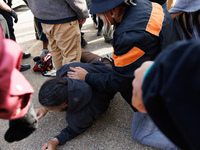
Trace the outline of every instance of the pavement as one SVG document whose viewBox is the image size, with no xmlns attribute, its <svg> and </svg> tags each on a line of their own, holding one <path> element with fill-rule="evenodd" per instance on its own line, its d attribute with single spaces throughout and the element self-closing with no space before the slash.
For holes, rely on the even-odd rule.
<svg viewBox="0 0 200 150">
<path fill-rule="evenodd" d="M 131 133 L 132 120 L 134 112 L 121 96 L 119 93 L 117 93 L 111 103 L 109 108 L 98 120 L 94 122 L 93 126 L 85 132 L 77 137 L 69 141 L 63 146 L 57 146 L 56 150 L 64 150 L 69 149 L 84 150 L 88 149 L 89 150 L 133 150 L 157 150 L 151 147 L 140 144 L 133 139 Z M 24 52 L 30 52 L 32 57 L 22 60 L 21 64 L 30 64 L 32 68 L 27 71 L 22 72 L 27 79 L 35 90 L 35 92 L 32 97 L 32 102 L 35 108 L 41 107 L 38 101 L 38 92 L 41 85 L 50 77 L 44 77 L 41 73 L 33 71 L 34 64 L 33 59 L 34 57 L 39 55 L 42 48 L 42 42 L 35 39 L 35 33 L 33 23 L 33 16 L 29 9 L 25 5 L 21 5 L 20 7 L 15 8 L 16 11 L 19 17 L 19 22 L 14 25 L 17 42 L 23 49 Z M 63 112 L 55 112 L 49 111 L 46 116 L 39 121 L 39 127 L 35 132 L 25 139 L 21 141 L 12 143 L 7 143 L 4 139 L 4 134 L 8 128 L 8 120 L 0 120 L 0 150 L 40 150 L 43 145 L 48 141 L 52 139 L 55 135 L 59 134 L 60 131 L 67 126 L 66 119 L 65 121 L 66 114 Z M 82 27 L 82 31 L 85 33 L 84 38 L 88 43 L 87 50 L 99 55 L 104 56 L 112 53 L 112 46 L 109 44 L 104 42 L 103 36 L 96 36 L 97 31 L 93 25 L 92 20 L 90 16 Z"/>
</svg>

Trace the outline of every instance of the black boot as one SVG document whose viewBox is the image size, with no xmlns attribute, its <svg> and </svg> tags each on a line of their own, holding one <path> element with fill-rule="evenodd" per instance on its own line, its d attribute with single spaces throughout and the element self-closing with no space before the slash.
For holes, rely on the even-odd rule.
<svg viewBox="0 0 200 150">
<path fill-rule="evenodd" d="M 102 30 L 100 30 L 97 32 L 97 36 L 101 36 L 102 34 Z"/>
<path fill-rule="evenodd" d="M 30 53 L 23 53 L 23 59 L 29 58 L 31 55 Z"/>
<path fill-rule="evenodd" d="M 83 37 L 82 35 L 81 37 L 81 48 L 86 48 L 88 44 Z"/>
</svg>

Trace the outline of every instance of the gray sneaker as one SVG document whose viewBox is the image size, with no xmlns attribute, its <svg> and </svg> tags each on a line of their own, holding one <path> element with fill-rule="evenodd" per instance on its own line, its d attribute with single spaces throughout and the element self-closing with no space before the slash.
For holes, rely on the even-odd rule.
<svg viewBox="0 0 200 150">
<path fill-rule="evenodd" d="M 50 51 L 47 49 L 42 49 L 40 54 L 39 57 L 42 58 L 46 56 L 46 54 Z"/>
</svg>

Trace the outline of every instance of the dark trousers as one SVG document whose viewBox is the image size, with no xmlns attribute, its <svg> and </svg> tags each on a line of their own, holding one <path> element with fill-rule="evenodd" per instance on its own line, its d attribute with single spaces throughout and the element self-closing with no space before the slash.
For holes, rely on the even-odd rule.
<svg viewBox="0 0 200 150">
<path fill-rule="evenodd" d="M 101 31 L 103 27 L 103 22 L 100 18 L 100 17 L 97 18 L 96 14 L 93 14 L 92 18 L 94 22 L 98 27 L 98 31 Z M 97 21 L 97 19 L 98 19 L 98 20 Z"/>
<path fill-rule="evenodd" d="M 112 67 L 112 64 L 110 60 L 104 57 L 99 56 L 82 48 L 81 61 L 83 63 L 87 63 L 99 61 L 103 62 L 106 66 Z"/>
<path fill-rule="evenodd" d="M 13 19 L 9 13 L 1 9 L 0 10 L 0 15 L 1 13 L 7 22 L 10 36 L 10 39 L 14 40 L 15 42 L 16 40 L 14 33 L 13 23 Z"/>
<path fill-rule="evenodd" d="M 42 41 L 47 42 L 48 40 L 46 36 L 43 32 L 42 25 L 41 27 L 41 22 L 36 18 L 34 16 L 34 24 L 35 30 L 37 35 L 35 35 L 39 37 L 38 38 Z"/>
</svg>

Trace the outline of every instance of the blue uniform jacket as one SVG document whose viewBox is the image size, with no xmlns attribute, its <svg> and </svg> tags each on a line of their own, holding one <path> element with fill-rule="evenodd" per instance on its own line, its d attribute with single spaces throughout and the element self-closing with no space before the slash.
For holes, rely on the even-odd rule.
<svg viewBox="0 0 200 150">
<path fill-rule="evenodd" d="M 174 42 L 178 39 L 172 20 L 168 12 L 162 8 L 160 4 L 151 2 L 146 0 L 135 0 L 136 6 L 131 6 L 127 7 L 126 11 L 120 24 L 117 23 L 113 38 L 113 57 L 114 61 L 113 66 L 113 71 L 106 73 L 90 73 L 86 75 L 86 82 L 91 85 L 91 86 L 107 92 L 119 91 L 129 104 L 131 104 L 132 87 L 131 83 L 134 77 L 133 72 L 134 74 L 135 69 L 139 67 L 143 62 L 149 60 L 153 60 L 162 49 L 168 45 Z"/>
</svg>

